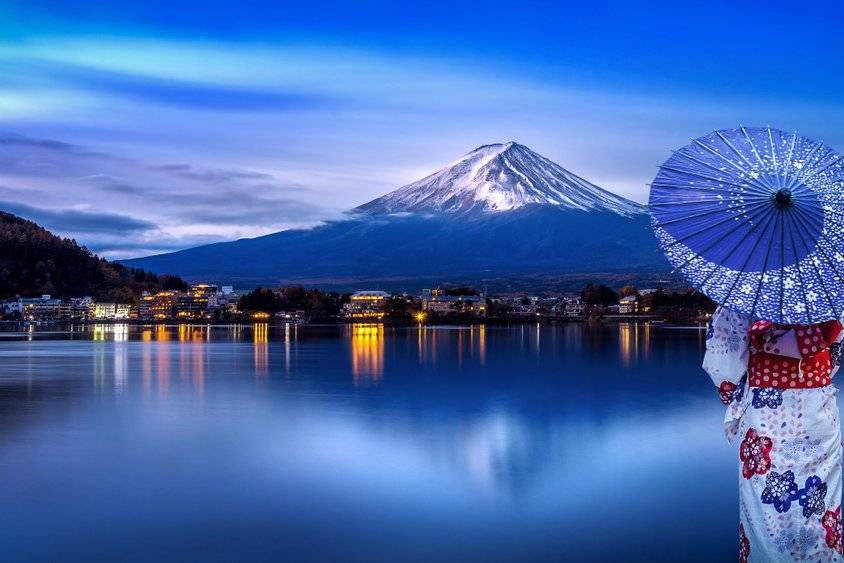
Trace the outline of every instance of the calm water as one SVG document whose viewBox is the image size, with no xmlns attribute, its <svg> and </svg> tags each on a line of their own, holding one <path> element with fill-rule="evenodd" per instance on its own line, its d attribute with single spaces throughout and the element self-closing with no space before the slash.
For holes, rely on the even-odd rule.
<svg viewBox="0 0 844 563">
<path fill-rule="evenodd" d="M 311 327 L 96 327 L 86 332 L 0 336 L 0 560 L 122 561 L 377 560 L 735 561 L 737 514 L 737 461 L 721 430 L 723 410 L 700 365 L 704 337 L 699 330 L 628 325 L 596 327 L 573 324 L 561 326 L 393 328 L 371 326 Z"/>
</svg>

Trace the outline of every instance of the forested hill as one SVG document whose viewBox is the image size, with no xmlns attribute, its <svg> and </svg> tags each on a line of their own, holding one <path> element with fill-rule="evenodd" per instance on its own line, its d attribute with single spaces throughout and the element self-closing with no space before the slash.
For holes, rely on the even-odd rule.
<svg viewBox="0 0 844 563">
<path fill-rule="evenodd" d="M 124 302 L 134 301 L 143 290 L 180 289 L 185 287 L 183 280 L 176 276 L 152 274 L 141 269 L 130 268 L 98 257 L 87 249 L 76 244 L 74 240 L 59 237 L 35 223 L 4 212 L 0 211 L 0 299 L 18 296 L 29 297 L 47 294 L 61 298 L 91 296 L 97 299 Z"/>
</svg>

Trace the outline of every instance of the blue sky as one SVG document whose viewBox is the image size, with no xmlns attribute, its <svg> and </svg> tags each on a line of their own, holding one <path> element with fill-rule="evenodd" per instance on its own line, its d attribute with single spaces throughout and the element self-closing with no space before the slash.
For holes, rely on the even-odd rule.
<svg viewBox="0 0 844 563">
<path fill-rule="evenodd" d="M 120 6 L 107 2 L 26 2 L 0 3 L 0 197 L 2 208 L 29 217 L 110 257 L 135 256 L 317 223 L 427 174 L 479 145 L 516 139 L 596 184 L 641 202 L 658 164 L 691 137 L 740 123 L 792 129 L 844 149 L 844 78 L 838 70 L 840 7 L 833 3 L 802 6 L 747 2 L 672 3 L 507 3 L 389 2 L 329 3 L 146 2 Z"/>
</svg>

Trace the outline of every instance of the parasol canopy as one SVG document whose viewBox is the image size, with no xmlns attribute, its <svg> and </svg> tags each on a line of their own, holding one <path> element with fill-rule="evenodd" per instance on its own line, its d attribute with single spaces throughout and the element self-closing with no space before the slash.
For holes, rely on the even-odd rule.
<svg viewBox="0 0 844 563">
<path fill-rule="evenodd" d="M 649 203 L 654 231 L 670 263 L 696 288 L 724 307 L 754 318 L 789 324 L 811 324 L 844 316 L 844 157 L 823 144 L 798 135 L 770 128 L 741 127 L 713 132 L 674 152 L 660 168 L 651 186 Z"/>
</svg>

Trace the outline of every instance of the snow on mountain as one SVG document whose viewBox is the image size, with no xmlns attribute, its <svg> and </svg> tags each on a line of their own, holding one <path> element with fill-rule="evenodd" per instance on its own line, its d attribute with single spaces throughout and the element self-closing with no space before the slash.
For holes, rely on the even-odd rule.
<svg viewBox="0 0 844 563">
<path fill-rule="evenodd" d="M 645 207 L 596 186 L 515 141 L 481 146 L 451 164 L 428 176 L 360 206 L 353 211 L 370 214 L 386 214 L 408 212 L 436 213 L 496 212 L 513 210 L 529 204 L 545 204 L 584 211 L 597 210 L 613 212 L 626 217 L 646 213 Z"/>
</svg>

